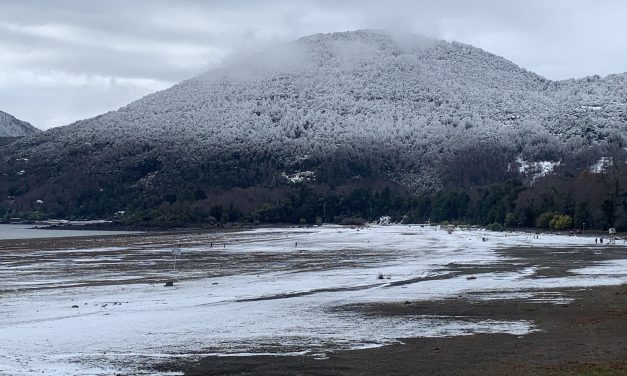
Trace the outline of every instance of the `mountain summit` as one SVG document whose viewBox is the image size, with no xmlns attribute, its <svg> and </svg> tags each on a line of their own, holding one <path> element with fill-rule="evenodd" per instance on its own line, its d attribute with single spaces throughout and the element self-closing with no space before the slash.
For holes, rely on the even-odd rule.
<svg viewBox="0 0 627 376">
<path fill-rule="evenodd" d="M 17 119 L 11 115 L 4 112 L 0 111 L 0 137 L 15 137 L 31 135 L 40 132 L 39 130 L 28 123 Z"/>
<path fill-rule="evenodd" d="M 529 164 L 540 162 L 558 163 L 581 149 L 623 141 L 627 133 L 625 74 L 564 81 L 551 81 L 519 67 L 509 61 L 472 46 L 419 37 L 369 30 L 308 36 L 194 78 L 145 97 L 118 110 L 17 141 L 1 150 L 4 171 L 27 171 L 15 179 L 31 179 L 32 184 L 22 193 L 30 203 L 54 190 L 59 199 L 67 193 L 93 203 L 108 192 L 116 192 L 116 209 L 125 207 L 124 197 L 149 197 L 201 187 L 205 192 L 221 192 L 258 187 L 270 190 L 304 179 L 324 187 L 360 186 L 385 182 L 413 192 L 427 192 L 449 187 L 468 188 L 523 174 Z M 20 157 L 34 161 L 26 169 L 18 166 Z M 79 189 L 74 183 L 77 178 L 83 183 Z"/>
</svg>

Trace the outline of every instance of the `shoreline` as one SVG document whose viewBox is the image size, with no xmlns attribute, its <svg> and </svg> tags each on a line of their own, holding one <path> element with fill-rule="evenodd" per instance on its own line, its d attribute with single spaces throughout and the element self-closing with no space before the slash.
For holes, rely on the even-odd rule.
<svg viewBox="0 0 627 376">
<path fill-rule="evenodd" d="M 77 223 L 66 223 L 54 221 L 28 221 L 0 221 L 0 225 L 27 225 L 38 226 L 50 230 L 71 230 L 78 231 L 82 230 L 101 231 L 132 231 L 150 233 L 193 233 L 211 231 L 215 232 L 224 231 L 234 231 L 251 229 L 276 228 L 312 228 L 330 225 L 350 228 L 355 227 L 359 228 L 371 225 L 380 226 L 376 223 L 368 223 L 361 225 L 345 225 L 330 223 L 325 223 L 321 225 L 311 224 L 277 223 L 265 223 L 259 224 L 240 222 L 231 222 L 224 224 L 207 224 L 191 223 L 180 225 L 135 224 L 125 224 L 112 220 L 76 222 Z M 591 230 L 581 231 L 572 229 L 560 231 L 549 230 L 532 227 L 528 228 L 511 228 L 500 231 L 489 230 L 479 225 L 460 225 L 458 229 L 472 228 L 490 233 L 528 233 L 540 235 L 551 235 L 585 237 L 597 237 L 607 239 L 611 236 L 607 231 L 599 230 Z M 419 223 L 409 224 L 392 223 L 384 226 L 428 226 L 439 227 L 439 224 L 428 225 Z M 621 236 L 620 232 L 614 235 L 617 241 L 623 240 L 627 242 L 627 231 Z"/>
</svg>

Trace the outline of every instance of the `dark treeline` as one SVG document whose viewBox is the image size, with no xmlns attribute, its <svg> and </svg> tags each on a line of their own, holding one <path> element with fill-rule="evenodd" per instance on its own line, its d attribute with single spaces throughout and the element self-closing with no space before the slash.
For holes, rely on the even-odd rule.
<svg viewBox="0 0 627 376">
<path fill-rule="evenodd" d="M 627 229 L 627 165 L 622 153 L 610 157 L 602 171 L 577 170 L 571 161 L 562 164 L 551 174 L 530 179 L 521 177 L 479 186 L 470 184 L 451 184 L 435 193 L 416 194 L 399 185 L 386 186 L 384 181 L 376 182 L 373 178 L 358 180 L 362 186 L 351 186 L 346 183 L 335 188 L 332 184 L 312 181 L 274 186 L 233 187 L 219 191 L 208 185 L 176 184 L 176 180 L 169 186 L 149 189 L 127 184 L 127 180 L 117 180 L 113 177 L 96 174 L 81 180 L 81 184 L 59 185 L 54 189 L 43 189 L 35 175 L 15 175 L 13 184 L 8 179 L 4 186 L 7 205 L 0 205 L 0 218 L 14 218 L 39 219 L 56 218 L 79 219 L 112 218 L 126 224 L 178 226 L 235 222 L 312 224 L 321 223 L 342 223 L 347 224 L 376 221 L 382 216 L 390 216 L 393 222 L 417 223 L 446 221 L 487 226 L 494 229 L 528 227 L 559 229 L 605 229 L 615 226 L 619 231 Z M 62 181 L 76 181 L 76 176 L 64 175 Z M 472 177 L 472 170 L 464 169 L 461 175 Z"/>
<path fill-rule="evenodd" d="M 529 186 L 517 179 L 464 190 L 445 190 L 432 194 L 416 195 L 387 187 L 380 190 L 366 188 L 338 191 L 332 189 L 322 193 L 306 183 L 295 184 L 276 198 L 249 210 L 243 210 L 233 202 L 226 204 L 208 197 L 203 189 L 187 189 L 155 197 L 115 195 L 108 195 L 99 200 L 85 198 L 79 214 L 67 213 L 64 205 L 47 206 L 61 211 L 44 211 L 22 212 L 7 210 L 0 211 L 0 216 L 6 218 L 19 217 L 31 219 L 60 218 L 102 218 L 101 213 L 107 208 L 118 207 L 127 209 L 116 214 L 115 218 L 126 224 L 184 225 L 197 224 L 216 224 L 232 222 L 313 224 L 326 223 L 356 224 L 375 221 L 384 216 L 390 216 L 392 221 L 407 223 L 441 222 L 445 221 L 486 226 L 493 229 L 527 227 L 562 229 L 606 229 L 613 226 L 621 230 L 627 229 L 627 194 L 622 189 L 623 174 L 601 174 L 584 173 L 577 176 L 548 176 Z"/>
<path fill-rule="evenodd" d="M 623 196 L 618 200 L 609 197 L 605 200 L 587 199 L 579 201 L 573 198 L 572 192 L 565 190 L 561 192 L 545 187 L 534 186 L 526 188 L 519 179 L 509 181 L 467 191 L 443 191 L 435 194 L 418 196 L 395 193 L 386 188 L 382 192 L 363 189 L 357 189 L 346 195 L 315 193 L 306 186 L 300 187 L 280 203 L 264 205 L 249 215 L 246 219 L 267 223 L 342 223 L 349 224 L 364 221 L 375 221 L 382 216 L 390 216 L 394 222 L 414 223 L 435 222 L 454 222 L 487 226 L 493 229 L 527 227 L 549 228 L 558 230 L 573 229 L 606 229 L 610 227 L 617 227 L 621 230 L 627 229 L 627 207 Z"/>
<path fill-rule="evenodd" d="M 532 186 L 526 186 L 519 180 L 515 179 L 465 191 L 457 190 L 443 191 L 427 195 L 413 195 L 387 188 L 380 190 L 362 188 L 354 189 L 348 193 L 340 193 L 332 190 L 322 193 L 303 183 L 296 185 L 281 199 L 260 206 L 248 212 L 242 212 L 233 205 L 207 204 L 202 191 L 184 193 L 185 202 L 180 195 L 170 194 L 163 197 L 164 205 L 134 210 L 120 218 L 127 223 L 148 223 L 171 224 L 245 222 L 252 223 L 279 223 L 308 224 L 325 223 L 356 224 L 375 221 L 384 216 L 390 216 L 392 221 L 405 223 L 446 222 L 481 225 L 493 229 L 532 227 L 560 230 L 573 229 L 595 229 L 604 230 L 610 227 L 616 227 L 620 230 L 627 229 L 627 194 L 612 195 L 606 191 L 606 180 L 611 175 L 585 174 L 577 177 L 559 176 L 545 177 Z"/>
</svg>

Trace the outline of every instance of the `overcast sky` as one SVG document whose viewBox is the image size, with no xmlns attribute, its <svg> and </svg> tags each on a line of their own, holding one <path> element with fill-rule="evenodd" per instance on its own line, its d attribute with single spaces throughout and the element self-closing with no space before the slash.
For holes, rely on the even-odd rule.
<svg viewBox="0 0 627 376">
<path fill-rule="evenodd" d="M 485 0 L 412 1 L 408 0 L 302 0 L 217 0 L 203 1 L 181 0 L 0 0 L 0 109 L 43 129 L 65 124 L 115 109 L 154 91 L 166 88 L 177 82 L 218 66 L 227 59 L 259 50 L 268 44 L 286 41 L 312 33 L 353 30 L 363 28 L 390 29 L 397 32 L 409 32 L 468 43 L 505 57 L 519 65 L 551 79 L 577 78 L 594 74 L 627 72 L 627 0 L 523 0 L 519 1 Z"/>
</svg>

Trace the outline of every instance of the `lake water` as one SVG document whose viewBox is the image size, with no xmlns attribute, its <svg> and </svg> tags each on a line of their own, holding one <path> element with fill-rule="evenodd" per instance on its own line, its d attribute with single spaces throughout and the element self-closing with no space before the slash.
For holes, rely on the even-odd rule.
<svg viewBox="0 0 627 376">
<path fill-rule="evenodd" d="M 103 235 L 112 235 L 129 234 L 134 232 L 122 231 L 104 231 L 82 230 L 60 230 L 46 229 L 45 226 L 28 225 L 20 224 L 0 224 L 0 240 L 19 239 L 51 238 L 68 237 L 96 236 Z"/>
</svg>

